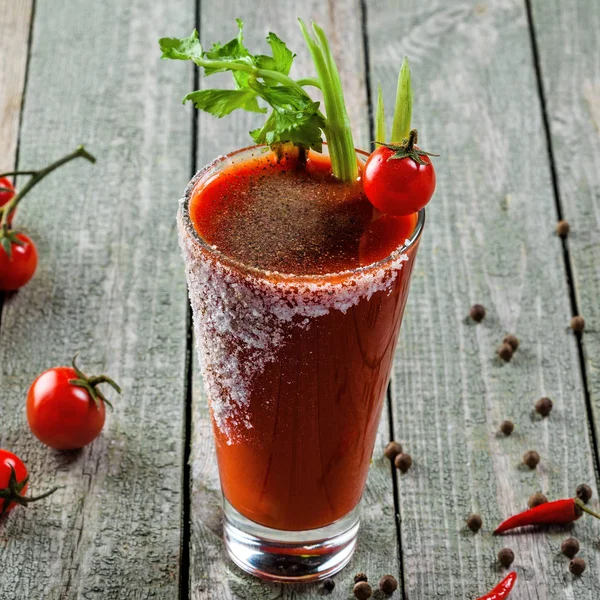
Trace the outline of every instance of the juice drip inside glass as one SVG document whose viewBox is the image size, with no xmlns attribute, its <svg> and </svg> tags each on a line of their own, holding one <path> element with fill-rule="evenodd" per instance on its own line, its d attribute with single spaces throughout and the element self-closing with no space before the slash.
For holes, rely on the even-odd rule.
<svg viewBox="0 0 600 600">
<path fill-rule="evenodd" d="M 345 311 L 332 308 L 304 320 L 303 327 L 294 322 L 284 323 L 283 342 L 275 348 L 275 357 L 243 384 L 249 391 L 243 419 L 232 419 L 233 435 L 213 423 L 222 488 L 226 499 L 241 515 L 273 529 L 298 531 L 324 527 L 347 515 L 357 506 L 365 486 L 418 242 L 407 249 L 407 259 L 391 278 L 388 287 L 360 297 Z M 300 166 L 294 157 L 277 160 L 271 152 L 261 156 L 231 164 L 195 189 L 190 205 L 190 215 L 198 233 L 210 245 L 247 266 L 296 275 L 311 275 L 316 285 L 330 285 L 323 275 L 351 270 L 385 259 L 413 233 L 418 216 L 396 217 L 379 216 L 363 194 L 361 184 L 344 185 L 332 178 L 328 158 L 310 154 L 307 164 Z M 209 356 L 212 335 L 226 335 L 216 331 L 200 341 Z M 265 293 L 257 282 L 255 294 Z"/>
<path fill-rule="evenodd" d="M 279 160 L 271 152 L 261 156 L 235 164 L 222 171 L 195 196 L 190 207 L 191 218 L 200 236 L 209 244 L 246 265 L 266 270 L 298 275 L 334 273 L 372 264 L 386 257 L 410 236 L 416 226 L 417 214 L 399 217 L 383 216 L 376 210 L 363 193 L 360 180 L 350 185 L 341 183 L 332 176 L 328 157 L 314 153 L 310 154 L 306 165 L 300 166 L 296 157 L 285 156 Z"/>
</svg>

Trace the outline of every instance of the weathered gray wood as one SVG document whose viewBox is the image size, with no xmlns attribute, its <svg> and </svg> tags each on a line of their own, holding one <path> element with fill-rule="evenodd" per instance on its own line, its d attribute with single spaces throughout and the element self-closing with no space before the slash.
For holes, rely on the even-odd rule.
<svg viewBox="0 0 600 600">
<path fill-rule="evenodd" d="M 250 4 L 236 0 L 226 2 L 202 1 L 201 37 L 205 43 L 228 40 L 235 35 L 234 16 L 246 20 L 247 42 L 251 48 L 260 47 L 268 31 L 273 30 L 297 53 L 295 75 L 304 76 L 314 73 L 308 52 L 301 37 L 296 18 L 313 19 L 324 26 L 329 36 L 342 75 L 357 144 L 366 147 L 369 141 L 367 103 L 359 1 L 353 0 L 326 4 L 314 1 L 294 5 L 261 1 Z M 196 599 L 320 598 L 323 592 L 321 585 L 287 586 L 263 583 L 244 574 L 227 560 L 221 539 L 220 490 L 209 416 L 198 367 L 194 371 L 194 423 L 192 464 L 191 595 Z M 335 578 L 337 585 L 330 599 L 345 599 L 351 594 L 353 574 L 359 570 L 365 570 L 375 579 L 386 573 L 398 574 L 398 562 L 391 477 L 388 463 L 381 458 L 383 447 L 389 438 L 387 417 L 384 413 L 366 492 L 362 504 L 362 527 L 355 557 L 349 566 Z M 199 167 L 219 155 L 251 143 L 248 133 L 261 120 L 237 111 L 222 121 L 202 114 L 199 119 Z M 205 82 L 210 88 L 215 82 L 212 77 Z"/>
<path fill-rule="evenodd" d="M 366 3 L 373 83 L 382 82 L 387 107 L 392 106 L 398 63 L 405 54 L 411 57 L 415 92 L 414 121 L 425 149 L 442 154 L 435 161 L 439 187 L 428 211 L 428 221 L 415 270 L 395 367 L 396 433 L 414 458 L 414 468 L 399 481 L 406 596 L 412 600 L 478 597 L 502 577 L 495 555 L 504 545 L 514 548 L 520 581 L 514 596 L 519 599 L 591 599 L 600 597 L 600 563 L 596 549 L 598 524 L 586 518 L 572 528 L 582 543 L 582 554 L 588 561 L 588 570 L 580 580 L 571 576 L 558 548 L 568 532 L 561 529 L 496 538 L 489 534 L 502 518 L 525 508 L 528 496 L 539 489 L 553 498 L 570 496 L 581 481 L 596 485 L 575 338 L 565 330 L 570 308 L 560 242 L 554 235 L 556 216 L 524 3 L 505 0 L 497 2 L 419 2 L 376 0 Z M 505 333 L 516 333 L 522 343 L 511 364 L 504 364 L 494 354 Z M 533 402 L 544 394 L 556 402 L 551 416 L 544 421 L 533 415 Z M 543 461 L 535 473 L 519 465 L 523 452 L 538 449 Z M 471 511 L 483 515 L 485 531 L 475 536 L 465 529 L 465 520 Z M 465 318 L 473 302 L 484 303 L 489 313 L 479 326 Z M 510 439 L 497 435 L 499 422 L 508 417 L 516 422 L 516 431 Z M 557 54 L 566 46 L 553 37 Z M 582 24 L 593 36 L 596 30 L 591 23 Z M 548 22 L 557 14 L 540 2 L 549 13 Z M 577 161 L 569 165 L 576 174 Z"/>
<path fill-rule="evenodd" d="M 20 114 L 27 62 L 29 33 L 32 10 L 32 0 L 0 0 L 0 172 L 13 170 L 17 145 Z"/>
<path fill-rule="evenodd" d="M 186 292 L 174 221 L 178 195 L 189 178 L 191 147 L 191 115 L 172 100 L 193 81 L 190 65 L 161 63 L 156 39 L 168 32 L 186 29 L 195 9 L 192 0 L 174 3 L 107 0 L 102 2 L 37 1 L 27 93 L 21 130 L 19 167 L 41 166 L 85 142 L 99 160 L 95 167 L 84 161 L 73 162 L 44 181 L 23 205 L 15 223 L 26 228 L 39 246 L 39 268 L 33 282 L 5 301 L 0 338 L 0 446 L 20 454 L 31 470 L 31 491 L 36 494 L 54 484 L 65 486 L 51 498 L 26 510 L 16 509 L 0 527 L 0 594 L 2 598 L 59 600 L 72 599 L 176 598 L 178 591 L 180 540 L 186 314 Z M 124 388 L 100 438 L 79 453 L 57 453 L 42 446 L 29 432 L 23 409 L 28 386 L 43 369 L 68 362 L 77 350 L 85 370 L 109 372 Z"/>
<path fill-rule="evenodd" d="M 596 434 L 600 434 L 600 183 L 600 38 L 600 5 L 596 2 L 560 2 L 553 0 L 547 2 L 532 1 L 533 18 L 557 174 L 560 199 L 563 215 L 571 225 L 568 247 L 573 267 L 573 275 L 579 309 L 587 321 L 584 343 L 588 387 L 595 414 Z"/>
</svg>

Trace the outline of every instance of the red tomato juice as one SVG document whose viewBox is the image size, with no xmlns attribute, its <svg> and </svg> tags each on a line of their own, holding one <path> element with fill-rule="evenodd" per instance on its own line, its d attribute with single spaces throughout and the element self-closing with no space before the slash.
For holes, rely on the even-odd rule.
<svg viewBox="0 0 600 600">
<path fill-rule="evenodd" d="M 342 184 L 332 177 L 327 157 L 311 153 L 306 166 L 287 156 L 279 160 L 270 152 L 236 162 L 195 183 L 189 204 L 189 218 L 204 244 L 199 261 L 201 274 L 190 285 L 204 377 L 212 413 L 221 482 L 225 498 L 239 513 L 259 524 L 281 530 L 306 530 L 327 526 L 355 509 L 364 489 L 386 391 L 418 240 L 400 254 L 399 250 L 415 231 L 418 216 L 380 217 L 363 194 L 360 179 L 355 185 Z"/>
</svg>

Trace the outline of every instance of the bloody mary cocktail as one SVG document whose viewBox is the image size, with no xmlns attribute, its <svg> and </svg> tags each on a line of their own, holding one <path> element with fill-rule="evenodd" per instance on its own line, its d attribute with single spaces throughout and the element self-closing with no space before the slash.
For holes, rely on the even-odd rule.
<svg viewBox="0 0 600 600">
<path fill-rule="evenodd" d="M 275 530 L 302 531 L 326 527 L 352 512 L 363 492 L 376 435 L 423 219 L 415 214 L 402 217 L 378 217 L 359 186 L 345 186 L 331 176 L 326 158 L 309 155 L 306 168 L 299 168 L 295 156 L 278 157 L 262 148 L 253 148 L 219 159 L 198 174 L 189 186 L 180 211 L 180 233 L 185 256 L 203 376 L 211 408 L 223 494 L 230 505 L 249 520 Z"/>
<path fill-rule="evenodd" d="M 238 20 L 238 35 L 227 43 L 203 48 L 196 30 L 186 38 L 161 38 L 162 59 L 191 60 L 208 75 L 230 71 L 234 80 L 233 90 L 203 87 L 185 96 L 199 109 L 221 118 L 238 109 L 266 115 L 262 126 L 249 132 L 257 145 L 219 158 L 199 172 L 190 183 L 181 202 L 178 221 L 202 373 L 210 407 L 224 501 L 224 540 L 229 556 L 239 567 L 259 577 L 287 582 L 323 579 L 340 570 L 351 558 L 356 542 L 359 523 L 357 507 L 364 489 L 416 253 L 424 221 L 424 208 L 435 190 L 435 173 L 428 153 L 417 146 L 418 130 L 411 129 L 412 95 L 408 62 L 402 62 L 391 134 L 387 137 L 381 96 L 378 100 L 375 132 L 378 146 L 371 154 L 355 150 L 339 74 L 324 31 L 314 22 L 310 30 L 300 19 L 300 27 L 318 76 L 294 80 L 289 72 L 295 55 L 274 32 L 266 37 L 272 53 L 251 54 L 243 42 L 243 23 Z M 325 112 L 305 88 L 319 88 Z"/>
</svg>

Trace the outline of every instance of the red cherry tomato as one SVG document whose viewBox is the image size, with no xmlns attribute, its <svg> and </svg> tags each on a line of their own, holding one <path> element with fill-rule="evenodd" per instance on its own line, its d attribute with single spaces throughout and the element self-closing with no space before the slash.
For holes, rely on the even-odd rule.
<svg viewBox="0 0 600 600">
<path fill-rule="evenodd" d="M 14 197 L 15 193 L 15 189 L 12 183 L 8 178 L 2 177 L 0 180 L 0 188 L 7 188 L 9 191 L 0 190 L 0 208 L 6 204 Z"/>
<path fill-rule="evenodd" d="M 418 211 L 426 205 L 432 197 L 436 184 L 436 178 L 434 168 L 427 155 L 419 155 L 424 165 L 419 164 L 410 157 L 400 158 L 390 158 L 396 153 L 391 149 L 380 145 L 370 156 L 365 166 L 364 177 L 364 190 L 370 202 L 383 213 L 395 216 L 407 215 Z M 415 148 L 417 155 L 419 149 Z"/>
<path fill-rule="evenodd" d="M 27 402 L 27 417 L 32 432 L 42 443 L 59 450 L 71 450 L 80 448 L 90 443 L 100 434 L 105 422 L 105 406 L 102 400 L 95 402 L 86 388 L 69 382 L 81 378 L 72 367 L 57 367 L 42 373 L 33 383 L 28 393 Z"/>
<path fill-rule="evenodd" d="M 19 232 L 16 236 L 23 244 L 23 245 L 13 243 L 11 247 L 11 256 L 9 257 L 3 247 L 0 244 L 0 290 L 7 291 L 13 291 L 20 288 L 30 281 L 36 271 L 38 259 L 35 245 L 29 237 Z"/>
<path fill-rule="evenodd" d="M 15 189 L 12 183 L 9 179 L 5 178 L 0 178 L 0 188 L 4 188 L 8 189 L 10 191 L 5 191 L 0 189 L 0 208 L 7 204 L 15 195 Z M 15 214 L 16 210 L 15 208 L 9 216 L 8 221 L 9 225 L 11 224 Z"/>
<path fill-rule="evenodd" d="M 27 469 L 23 462 L 14 454 L 5 450 L 0 449 L 0 490 L 8 490 L 12 473 L 11 466 L 14 470 L 17 483 L 21 483 L 25 481 L 28 475 Z M 9 512 L 16 506 L 16 502 L 11 502 L 5 507 L 6 500 L 0 498 L 0 515 Z M 20 494 L 24 495 L 27 489 L 27 482 L 20 490 Z"/>
</svg>

